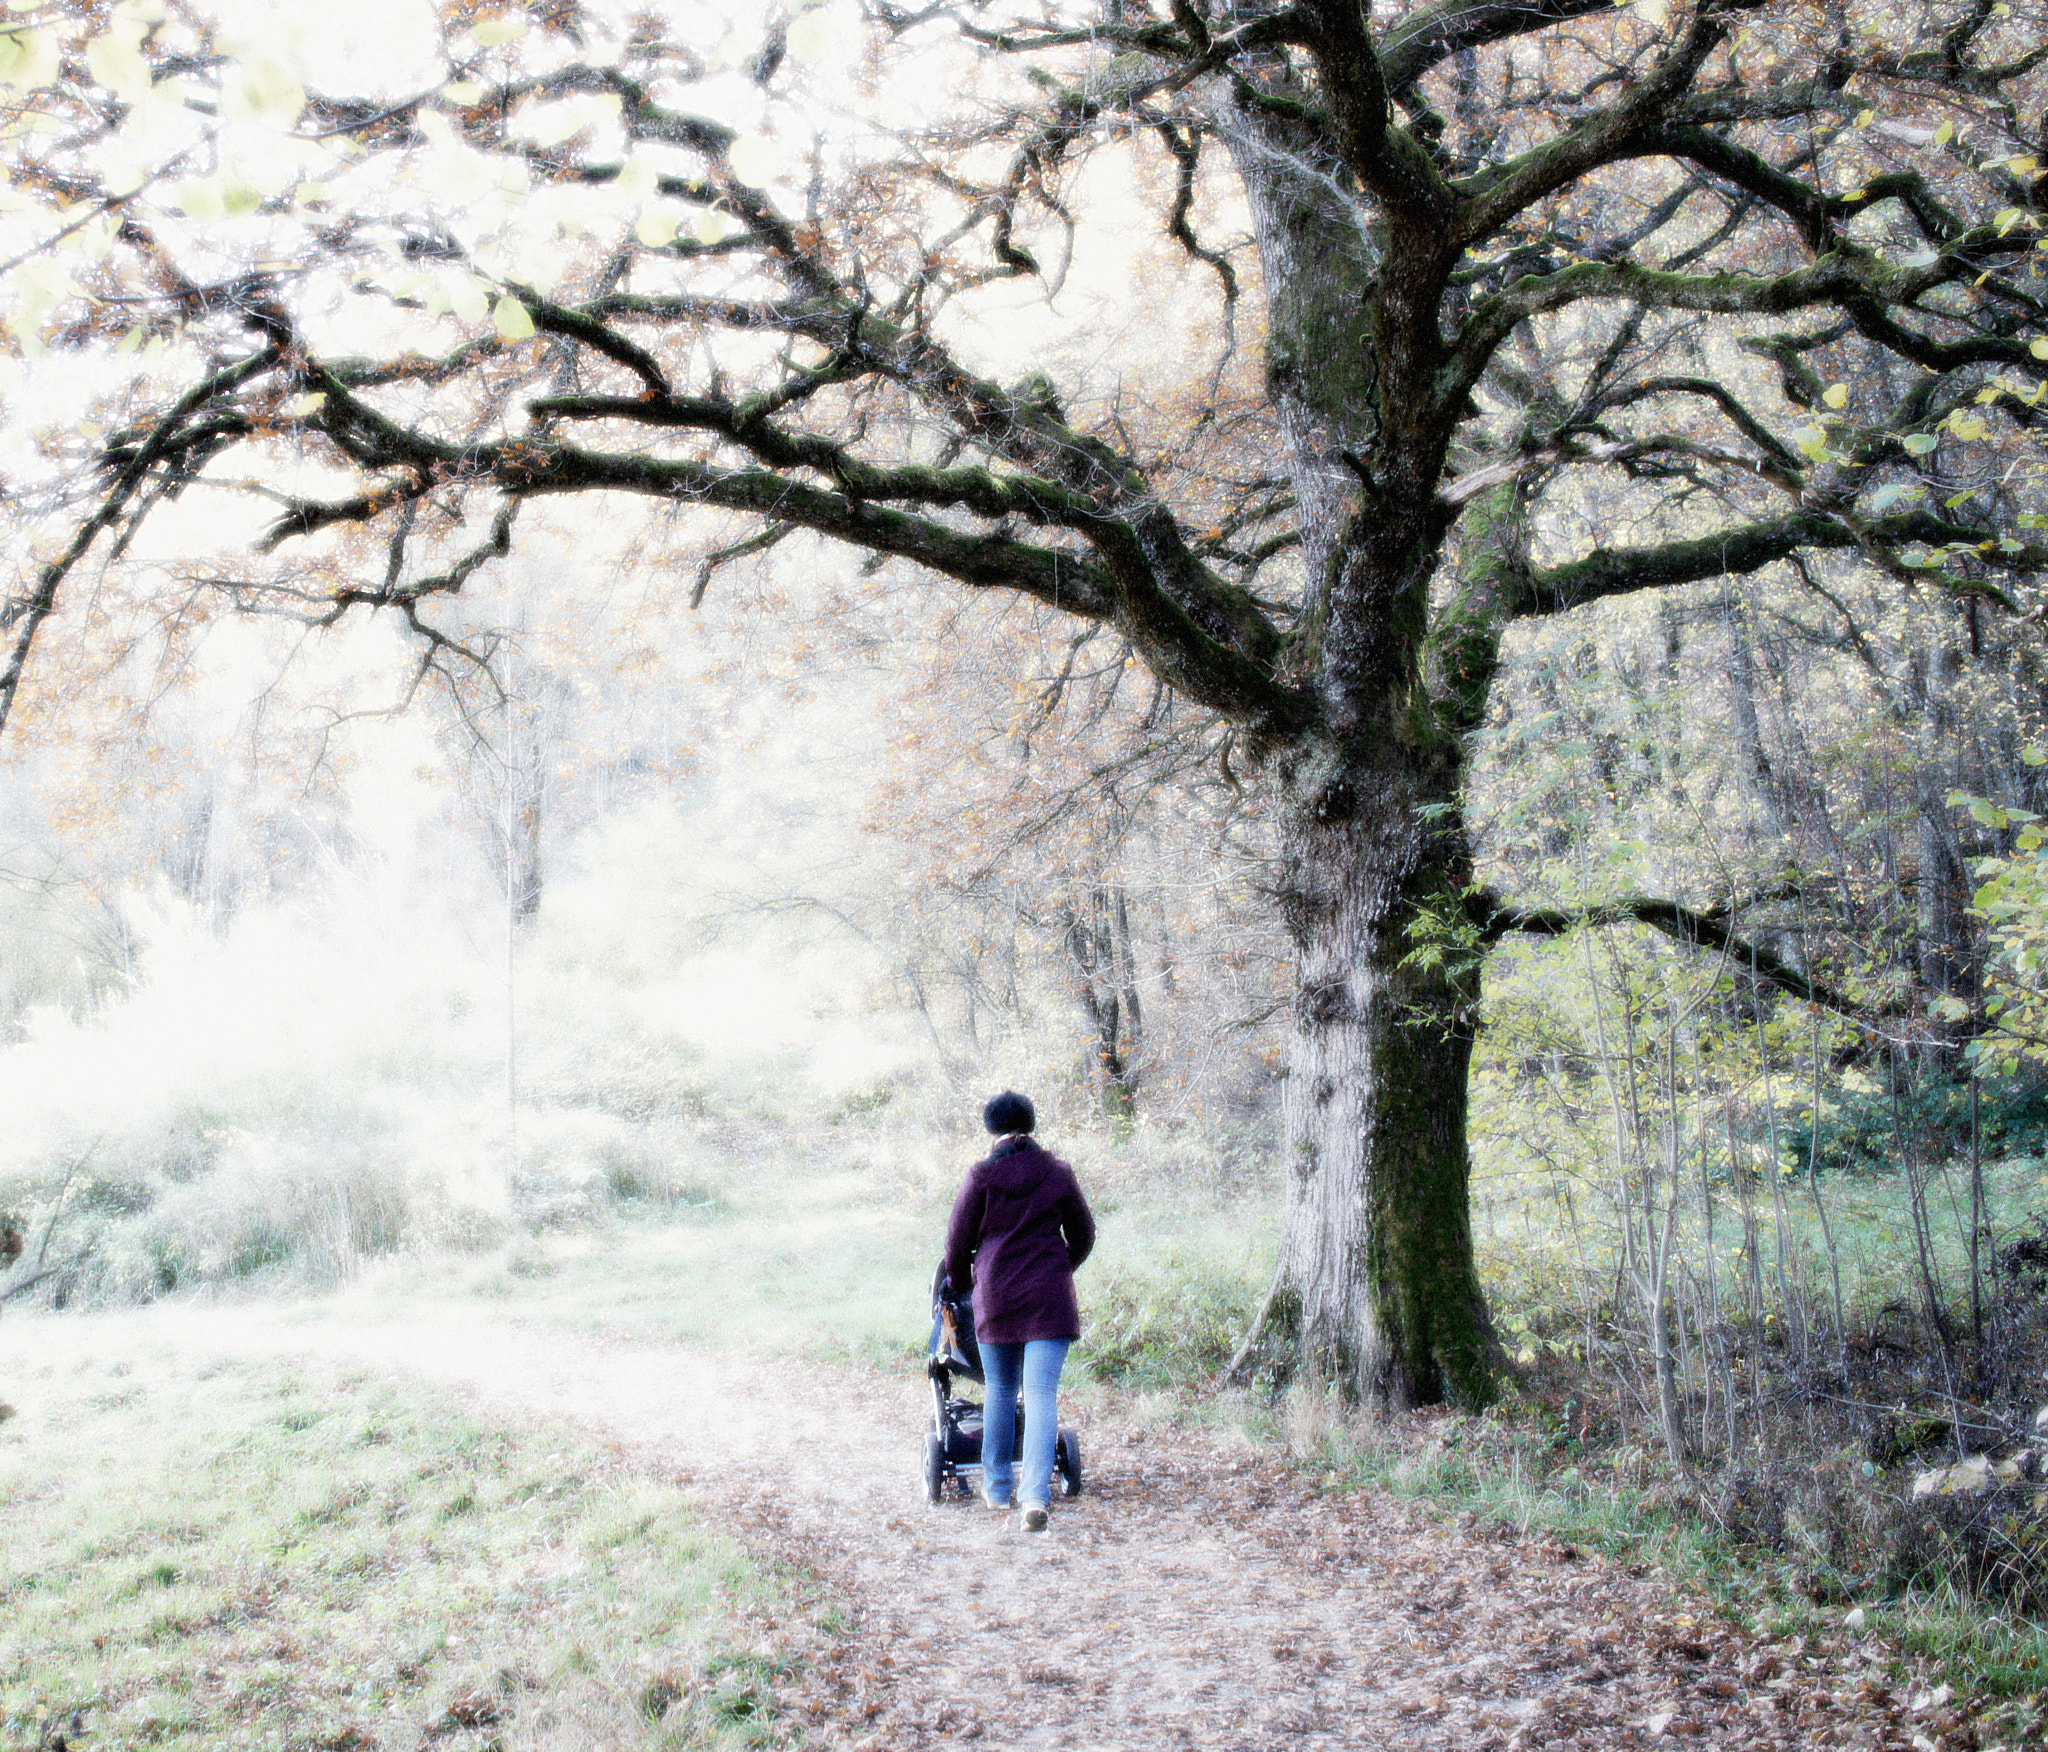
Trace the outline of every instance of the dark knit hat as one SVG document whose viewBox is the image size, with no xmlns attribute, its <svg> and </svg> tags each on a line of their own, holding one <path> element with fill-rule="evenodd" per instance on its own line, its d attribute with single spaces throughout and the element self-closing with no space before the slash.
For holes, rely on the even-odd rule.
<svg viewBox="0 0 2048 1752">
<path fill-rule="evenodd" d="M 982 1115 L 987 1129 L 991 1134 L 1031 1133 L 1035 1126 L 1035 1108 L 1027 1097 L 1011 1091 L 1006 1091 L 989 1100 Z"/>
</svg>

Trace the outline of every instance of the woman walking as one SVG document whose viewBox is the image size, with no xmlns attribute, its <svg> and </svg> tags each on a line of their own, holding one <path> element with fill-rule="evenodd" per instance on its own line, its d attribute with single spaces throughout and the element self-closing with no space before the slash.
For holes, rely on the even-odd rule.
<svg viewBox="0 0 2048 1752">
<path fill-rule="evenodd" d="M 1057 1385 L 1066 1356 L 1080 1329 L 1073 1275 L 1095 1245 L 1095 1222 L 1071 1168 L 1034 1142 L 1035 1110 L 1026 1096 L 1006 1091 L 987 1103 L 983 1121 L 997 1140 L 990 1153 L 970 1170 L 951 1214 L 946 1249 L 948 1278 L 957 1297 L 972 1284 L 975 1325 L 986 1385 L 982 1449 L 984 1501 L 994 1510 L 1019 1506 L 1019 1526 L 1030 1532 L 1047 1529 L 1058 1428 Z M 1021 1480 L 1016 1477 L 1016 1407 L 1020 1386 L 1026 1415 Z"/>
</svg>

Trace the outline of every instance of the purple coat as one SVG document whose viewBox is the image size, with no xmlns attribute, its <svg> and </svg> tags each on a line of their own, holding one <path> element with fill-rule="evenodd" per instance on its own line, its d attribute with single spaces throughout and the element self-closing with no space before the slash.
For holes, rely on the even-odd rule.
<svg viewBox="0 0 2048 1752">
<path fill-rule="evenodd" d="M 982 1342 L 1008 1343 L 1079 1338 L 1080 1323 L 1072 1273 L 1090 1254 L 1095 1241 L 1095 1223 L 1072 1169 L 1027 1137 L 1007 1139 L 971 1169 L 953 1208 L 947 1236 L 947 1270 L 956 1296 L 972 1283 L 977 1338 Z"/>
</svg>

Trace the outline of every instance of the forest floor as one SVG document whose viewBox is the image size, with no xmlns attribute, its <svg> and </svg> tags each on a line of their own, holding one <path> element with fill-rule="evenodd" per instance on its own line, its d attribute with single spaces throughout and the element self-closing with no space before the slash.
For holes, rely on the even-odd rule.
<svg viewBox="0 0 2048 1752">
<path fill-rule="evenodd" d="M 1458 1748 L 1677 1745 L 1975 1748 L 1995 1743 L 1964 1700 L 1908 1679 L 1877 1639 L 1850 1634 L 1771 1641 L 1744 1632 L 1669 1580 L 1554 1541 L 1513 1540 L 1461 1516 L 1383 1497 L 1321 1494 L 1299 1472 L 1231 1437 L 1140 1423 L 1134 1409 L 1092 1409 L 1080 1420 L 1086 1493 L 1055 1505 L 1051 1532 L 1029 1536 L 966 1497 L 928 1507 L 916 1472 L 929 1392 L 919 1374 L 844 1363 L 778 1367 L 725 1348 L 586 1335 L 465 1308 L 370 1322 L 307 1311 L 286 1323 L 243 1309 L 164 1311 L 181 1347 L 323 1360 L 417 1380 L 454 1393 L 474 1416 L 517 1424 L 565 1424 L 614 1448 L 625 1466 L 686 1487 L 761 1557 L 816 1579 L 845 1611 L 783 1626 L 779 1719 L 810 1745 L 890 1751 L 963 1744 L 1070 1749 Z"/>
</svg>

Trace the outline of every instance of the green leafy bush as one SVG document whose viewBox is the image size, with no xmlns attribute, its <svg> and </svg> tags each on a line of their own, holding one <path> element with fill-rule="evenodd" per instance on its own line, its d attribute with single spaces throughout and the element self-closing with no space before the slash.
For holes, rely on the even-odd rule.
<svg viewBox="0 0 2048 1752">
<path fill-rule="evenodd" d="M 1086 1327 L 1078 1354 L 1097 1379 L 1141 1388 L 1174 1388 L 1207 1384 L 1226 1366 L 1257 1310 L 1265 1286 L 1213 1262 L 1166 1255 L 1148 1272 L 1112 1272 L 1089 1287 Z"/>
<path fill-rule="evenodd" d="M 1924 1076 L 1898 1092 L 1895 1119 L 1892 1094 L 1874 1077 L 1852 1074 L 1829 1091 L 1820 1130 L 1818 1161 L 1823 1170 L 1854 1173 L 1897 1170 L 1901 1128 L 1922 1162 L 1968 1154 L 1971 1125 L 1969 1084 Z M 1985 1156 L 2048 1155 L 2048 1080 L 2031 1067 L 2010 1074 L 1983 1077 L 1978 1086 L 1978 1144 Z M 1811 1122 L 1787 1125 L 1782 1132 L 1784 1159 L 1803 1168 L 1815 1146 Z"/>
</svg>

